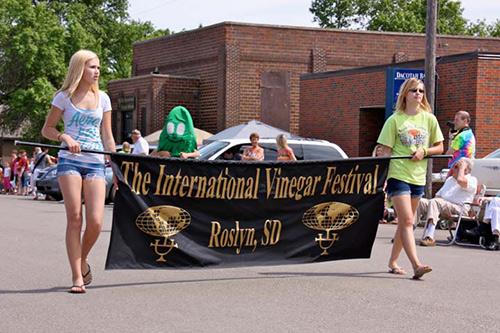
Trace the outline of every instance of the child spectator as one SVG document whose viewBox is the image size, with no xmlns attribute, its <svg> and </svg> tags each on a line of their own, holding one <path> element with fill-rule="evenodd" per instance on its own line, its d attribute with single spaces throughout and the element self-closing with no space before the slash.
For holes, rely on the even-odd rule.
<svg viewBox="0 0 500 333">
<path fill-rule="evenodd" d="M 10 182 L 11 170 L 10 166 L 8 162 L 4 162 L 3 177 L 3 188 L 2 193 L 4 193 L 9 194 L 11 191 L 11 184 Z"/>
</svg>

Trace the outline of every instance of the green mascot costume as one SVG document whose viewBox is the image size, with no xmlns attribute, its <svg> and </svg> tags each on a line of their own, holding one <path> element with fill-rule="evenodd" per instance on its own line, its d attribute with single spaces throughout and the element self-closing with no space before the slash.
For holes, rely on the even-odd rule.
<svg viewBox="0 0 500 333">
<path fill-rule="evenodd" d="M 188 110 L 182 106 L 177 106 L 171 110 L 167 117 L 165 125 L 161 133 L 157 151 L 168 151 L 171 157 L 180 157 L 180 152 L 190 153 L 195 151 L 197 147 L 196 134 L 195 134 L 193 122 L 190 114 Z"/>
</svg>

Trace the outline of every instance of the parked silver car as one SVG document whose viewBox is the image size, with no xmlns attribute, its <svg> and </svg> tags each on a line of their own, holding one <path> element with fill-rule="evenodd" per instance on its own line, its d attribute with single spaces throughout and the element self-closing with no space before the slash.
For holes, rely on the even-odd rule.
<svg viewBox="0 0 500 333">
<path fill-rule="evenodd" d="M 36 185 L 39 192 L 48 195 L 52 196 L 55 200 L 61 200 L 62 196 L 57 177 L 57 165 L 53 165 L 43 169 L 40 171 L 36 180 Z M 106 184 L 106 204 L 113 202 L 115 195 L 115 189 L 113 185 L 113 172 L 111 166 L 106 166 L 105 174 Z"/>
</svg>

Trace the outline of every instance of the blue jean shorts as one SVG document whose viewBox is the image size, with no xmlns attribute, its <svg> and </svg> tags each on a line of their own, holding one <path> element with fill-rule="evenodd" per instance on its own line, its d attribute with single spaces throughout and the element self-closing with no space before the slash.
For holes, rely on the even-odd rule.
<svg viewBox="0 0 500 333">
<path fill-rule="evenodd" d="M 70 159 L 59 158 L 57 165 L 57 176 L 70 175 L 76 175 L 80 176 L 84 179 L 89 178 L 100 178 L 105 179 L 105 164 L 97 164 L 82 162 Z"/>
<path fill-rule="evenodd" d="M 425 186 L 410 184 L 406 182 L 392 178 L 387 180 L 386 192 L 389 198 L 402 195 L 410 195 L 412 199 L 419 199 L 423 197 Z"/>
<path fill-rule="evenodd" d="M 28 187 L 28 175 L 25 171 L 22 175 L 21 179 L 22 187 Z"/>
</svg>

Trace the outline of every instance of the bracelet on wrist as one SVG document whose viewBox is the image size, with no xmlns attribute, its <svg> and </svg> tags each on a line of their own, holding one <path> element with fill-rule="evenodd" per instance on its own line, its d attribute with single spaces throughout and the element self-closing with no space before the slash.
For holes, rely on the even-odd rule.
<svg viewBox="0 0 500 333">
<path fill-rule="evenodd" d="M 424 152 L 424 157 L 427 157 L 428 156 L 427 149 L 426 148 L 422 148 Z"/>
<path fill-rule="evenodd" d="M 60 138 L 60 136 L 64 133 L 59 133 L 57 137 L 57 141 L 61 141 Z"/>
</svg>

